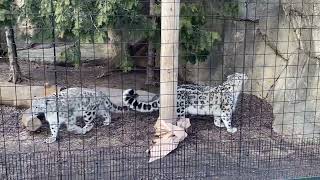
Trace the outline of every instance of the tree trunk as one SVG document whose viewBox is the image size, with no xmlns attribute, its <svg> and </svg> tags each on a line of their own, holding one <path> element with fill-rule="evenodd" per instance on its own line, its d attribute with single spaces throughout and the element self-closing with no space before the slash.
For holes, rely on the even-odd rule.
<svg viewBox="0 0 320 180">
<path fill-rule="evenodd" d="M 8 56 L 10 68 L 10 76 L 8 81 L 10 82 L 17 83 L 21 81 L 22 80 L 22 76 L 19 65 L 18 66 L 17 55 L 17 51 L 15 42 L 14 31 L 12 27 L 13 26 L 6 26 L 5 29 L 6 40 L 8 51 Z"/>
<path fill-rule="evenodd" d="M 180 0 L 161 0 L 161 45 L 160 68 L 160 112 L 158 120 L 155 125 L 155 137 L 153 140 L 153 144 L 149 147 L 150 157 L 149 162 L 152 162 L 167 155 L 178 146 L 179 142 L 183 141 L 187 137 L 187 133 L 185 131 L 190 125 L 189 119 L 183 118 L 178 120 L 176 111 L 177 107 L 177 98 L 176 94 L 177 92 L 178 70 L 178 61 L 179 39 L 179 22 Z"/>
<path fill-rule="evenodd" d="M 7 47 L 5 46 L 6 42 L 5 33 L 4 29 L 0 29 L 0 60 L 5 59 L 6 59 L 7 55 Z"/>
<path fill-rule="evenodd" d="M 153 85 L 157 84 L 155 82 L 154 72 L 155 64 L 155 50 L 153 44 L 153 42 L 149 40 L 148 45 L 148 60 L 146 70 L 146 80 L 145 84 L 148 85 Z"/>
<path fill-rule="evenodd" d="M 179 39 L 179 22 L 180 4 L 180 0 L 174 0 L 176 1 L 168 0 L 161 0 L 161 44 L 160 67 L 160 115 L 159 119 L 164 121 L 168 123 L 174 124 L 177 120 L 176 107 L 176 95 L 177 91 L 178 71 L 178 61 Z"/>
<path fill-rule="evenodd" d="M 149 40 L 148 45 L 148 54 L 147 52 L 148 59 L 146 71 L 146 80 L 145 84 L 149 85 L 153 85 L 155 84 L 154 79 L 155 81 L 154 76 L 155 58 L 155 50 L 153 45 L 153 41 L 151 40 Z M 154 10 L 155 0 L 150 0 L 149 7 L 149 13 L 151 20 L 151 21 L 154 25 L 156 23 L 155 16 L 154 17 L 155 13 Z"/>
</svg>

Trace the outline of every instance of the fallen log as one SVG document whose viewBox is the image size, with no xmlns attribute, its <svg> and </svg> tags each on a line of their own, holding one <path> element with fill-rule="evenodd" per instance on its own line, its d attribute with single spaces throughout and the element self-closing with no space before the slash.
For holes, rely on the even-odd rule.
<svg viewBox="0 0 320 180">
<path fill-rule="evenodd" d="M 56 93 L 56 86 L 50 85 L 48 83 L 44 83 L 46 84 L 42 86 L 36 86 L 24 85 L 16 84 L 8 82 L 0 82 L 0 104 L 3 105 L 14 106 L 24 108 L 28 108 L 31 106 L 31 102 L 33 98 L 38 97 L 42 97 Z M 58 92 L 59 90 L 62 87 L 58 87 Z"/>
<path fill-rule="evenodd" d="M 42 124 L 41 120 L 36 117 L 32 116 L 30 106 L 31 108 L 31 101 L 36 97 L 42 97 L 53 94 L 57 92 L 56 87 L 47 83 L 46 83 L 42 86 L 32 86 L 16 84 L 8 82 L 0 82 L 0 104 L 3 105 L 13 106 L 23 108 L 29 108 L 24 112 L 21 120 L 22 124 L 27 130 L 31 131 L 35 131 L 39 129 L 42 125 Z M 61 88 L 59 86 L 58 88 L 58 93 Z"/>
</svg>

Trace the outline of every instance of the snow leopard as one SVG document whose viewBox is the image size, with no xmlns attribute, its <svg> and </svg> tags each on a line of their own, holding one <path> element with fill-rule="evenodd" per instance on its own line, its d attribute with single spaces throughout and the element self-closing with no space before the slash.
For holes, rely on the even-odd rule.
<svg viewBox="0 0 320 180">
<path fill-rule="evenodd" d="M 190 115 L 213 115 L 214 119 L 214 124 L 218 127 L 226 127 L 228 133 L 235 133 L 237 130 L 237 128 L 231 126 L 231 118 L 236 106 L 239 95 L 245 82 L 247 81 L 248 77 L 246 74 L 240 73 L 236 73 L 231 75 L 227 76 L 227 80 L 222 84 L 214 87 L 202 85 L 198 85 L 188 84 L 179 85 L 177 89 L 177 108 L 176 110 L 178 117 L 184 117 L 189 114 Z M 152 100 L 149 102 L 142 102 L 137 99 L 138 95 L 134 89 L 128 89 L 123 92 L 123 99 L 124 105 L 128 106 L 130 109 L 135 110 L 141 112 L 150 112 L 159 110 L 160 104 L 160 100 L 159 98 Z"/>
<path fill-rule="evenodd" d="M 48 143 L 52 143 L 56 141 L 58 133 L 59 127 L 63 124 L 67 125 L 67 130 L 74 133 L 79 134 L 84 134 L 90 131 L 94 127 L 93 121 L 97 115 L 102 116 L 104 119 L 103 125 L 109 125 L 111 121 L 111 116 L 110 112 L 122 112 L 130 108 L 123 106 L 118 106 L 111 102 L 109 98 L 101 91 L 93 90 L 85 88 L 68 88 L 61 91 L 56 95 L 54 93 L 53 95 L 40 98 L 36 98 L 32 100 L 31 113 L 35 117 L 43 113 L 45 120 L 49 123 L 51 134 L 51 136 L 44 142 Z M 85 126 L 83 127 L 76 125 L 76 117 L 83 117 L 84 123 L 85 121 Z"/>
</svg>

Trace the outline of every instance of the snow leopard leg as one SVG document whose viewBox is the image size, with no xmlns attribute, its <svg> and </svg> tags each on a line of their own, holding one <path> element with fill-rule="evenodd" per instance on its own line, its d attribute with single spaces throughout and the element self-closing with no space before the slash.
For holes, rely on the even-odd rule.
<svg viewBox="0 0 320 180">
<path fill-rule="evenodd" d="M 177 105 L 177 110 L 176 108 L 178 118 L 182 118 L 181 119 L 185 118 L 186 106 L 185 99 L 186 99 L 184 95 L 178 92 Z"/>
<path fill-rule="evenodd" d="M 98 114 L 104 118 L 103 125 L 105 126 L 110 124 L 111 122 L 111 105 L 112 107 L 110 100 L 108 99 L 104 101 L 105 103 L 104 105 L 100 105 L 97 111 L 97 115 Z M 116 109 L 115 107 L 114 109 Z"/>
<path fill-rule="evenodd" d="M 214 125 L 218 127 L 225 127 L 225 124 L 224 126 L 222 119 L 221 121 L 221 117 L 217 116 L 214 116 Z"/>
<path fill-rule="evenodd" d="M 46 120 L 48 121 L 50 129 L 51 136 L 46 139 L 45 142 L 46 143 L 52 143 L 56 141 L 57 139 L 58 131 L 61 123 L 60 123 L 58 123 L 57 113 L 55 112 L 50 112 L 52 113 L 47 113 L 46 116 Z M 64 119 L 60 119 L 60 118 L 59 116 L 59 120 L 60 122 L 62 121 L 63 123 Z"/>
<path fill-rule="evenodd" d="M 102 115 L 104 119 L 103 124 L 105 126 L 109 125 L 111 122 L 111 115 L 109 111 L 107 110 L 103 112 Z"/>
<path fill-rule="evenodd" d="M 85 121 L 85 126 L 83 128 L 85 132 L 85 133 L 91 131 L 91 130 L 94 126 L 94 123 L 92 121 L 95 119 L 96 115 L 96 111 L 94 110 L 90 111 L 85 111 L 83 115 L 84 123 Z"/>
<path fill-rule="evenodd" d="M 177 110 L 177 114 L 178 118 L 184 119 L 185 117 L 185 108 L 183 107 L 179 107 L 178 105 Z"/>
<path fill-rule="evenodd" d="M 222 120 L 224 124 L 227 129 L 227 131 L 231 133 L 235 133 L 237 130 L 237 128 L 233 127 L 232 129 L 231 124 L 231 113 L 228 113 L 228 114 L 224 112 L 222 113 L 221 114 L 221 120 Z"/>
<path fill-rule="evenodd" d="M 76 134 L 85 134 L 86 132 L 86 130 L 85 129 L 80 127 L 81 126 L 76 125 L 76 117 L 74 116 L 70 116 L 66 124 L 67 126 L 67 130 L 70 132 L 72 132 Z"/>
</svg>

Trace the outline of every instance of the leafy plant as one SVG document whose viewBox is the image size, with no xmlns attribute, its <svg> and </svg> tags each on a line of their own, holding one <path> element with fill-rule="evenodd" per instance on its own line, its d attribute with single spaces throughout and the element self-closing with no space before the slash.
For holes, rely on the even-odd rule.
<svg viewBox="0 0 320 180">
<path fill-rule="evenodd" d="M 133 68 L 133 64 L 132 60 L 129 59 L 129 56 L 124 57 L 121 61 L 120 64 L 121 69 L 125 72 L 128 72 L 132 70 Z"/>
<path fill-rule="evenodd" d="M 206 23 L 206 17 L 199 4 L 182 4 L 181 9 L 181 14 L 182 18 L 180 24 L 180 35 L 181 53 L 182 57 L 186 59 L 186 61 L 195 64 L 196 62 L 200 62 L 205 61 L 210 52 L 210 48 L 217 42 L 221 40 L 219 33 L 215 32 L 210 32 L 203 29 Z"/>
<path fill-rule="evenodd" d="M 50 1 L 44 0 L 26 0 L 24 10 L 25 17 L 29 17 L 32 23 L 41 28 L 40 29 L 41 38 L 51 40 L 51 30 L 52 32 L 51 21 L 54 17 L 55 30 L 57 37 L 54 38 L 68 39 L 74 42 L 79 41 L 82 43 L 105 43 L 108 39 L 108 30 L 113 29 L 120 38 L 128 42 L 142 37 L 146 34 L 142 27 L 148 26 L 148 21 L 146 17 L 141 14 L 141 8 L 139 5 L 138 0 L 93 0 L 89 1 L 71 0 L 55 0 L 52 8 Z M 129 57 L 125 46 L 121 46 L 120 48 L 125 48 L 121 56 L 122 61 L 130 61 L 130 57 Z M 121 67 L 127 66 L 131 66 L 132 63 L 122 63 Z M 39 39 L 39 34 L 33 38 Z M 126 71 L 131 68 L 123 68 Z M 52 11 L 54 11 L 54 15 L 52 16 Z M 140 28 L 140 32 L 136 30 Z M 74 52 L 72 49 L 70 52 Z"/>
<path fill-rule="evenodd" d="M 81 54 L 80 47 L 76 42 L 75 45 L 72 46 L 68 48 L 64 51 L 60 53 L 60 58 L 64 60 L 63 63 L 64 64 L 72 64 L 76 66 L 77 67 L 79 67 L 81 59 Z"/>
<path fill-rule="evenodd" d="M 239 7 L 238 2 L 227 2 L 225 3 L 224 4 L 223 11 L 223 15 L 225 16 L 229 16 L 234 17 L 238 16 L 239 11 Z"/>
<path fill-rule="evenodd" d="M 133 64 L 132 60 L 128 53 L 127 44 L 143 38 L 147 37 L 149 32 L 148 30 L 151 25 L 150 20 L 146 18 L 146 16 L 142 14 L 142 9 L 141 5 L 138 0 L 109 0 L 104 2 L 100 1 L 98 5 L 97 25 L 100 27 L 107 27 L 113 29 L 120 38 L 121 44 L 121 53 L 120 66 L 122 70 L 126 72 L 132 70 Z"/>
<path fill-rule="evenodd" d="M 32 23 L 38 27 L 41 27 L 39 32 L 32 38 L 41 39 L 39 38 L 52 40 L 52 30 L 51 23 L 53 17 L 54 19 L 56 38 L 67 39 L 73 42 L 86 43 L 103 43 L 108 41 L 108 30 L 113 30 L 119 38 L 121 51 L 120 66 L 124 71 L 130 71 L 134 65 L 128 52 L 128 44 L 136 41 L 140 39 L 151 39 L 156 49 L 160 50 L 160 15 L 161 7 L 159 3 L 155 6 L 155 13 L 157 17 L 157 21 L 153 22 L 148 18 L 142 7 L 142 2 L 138 0 L 92 0 L 88 1 L 84 0 L 55 0 L 52 8 L 50 1 L 44 0 L 25 0 L 24 11 L 24 16 L 30 18 Z M 212 46 L 217 42 L 221 40 L 219 33 L 209 31 L 204 28 L 207 21 L 207 17 L 203 8 L 202 3 L 191 3 L 181 3 L 181 10 L 180 27 L 181 57 L 188 62 L 194 63 L 204 61 L 208 56 Z M 235 15 L 238 10 L 237 4 L 227 3 L 223 8 L 227 15 Z M 76 51 L 70 49 L 70 53 Z M 79 61 L 74 59 L 75 63 Z M 68 58 L 68 55 L 63 56 Z"/>
<path fill-rule="evenodd" d="M 25 36 L 29 36 L 27 37 L 36 42 L 51 42 L 53 38 L 52 35 L 52 30 L 50 18 L 47 18 L 41 14 L 41 6 L 42 0 L 25 0 L 25 2 L 21 10 L 20 18 L 23 19 L 29 19 L 32 25 L 37 28 L 35 30 L 36 32 L 31 36 L 28 34 L 22 34 Z"/>
<path fill-rule="evenodd" d="M 16 19 L 14 15 L 17 11 L 17 9 L 13 1 L 7 0 L 0 0 L 0 26 L 12 25 L 15 21 Z"/>
</svg>

